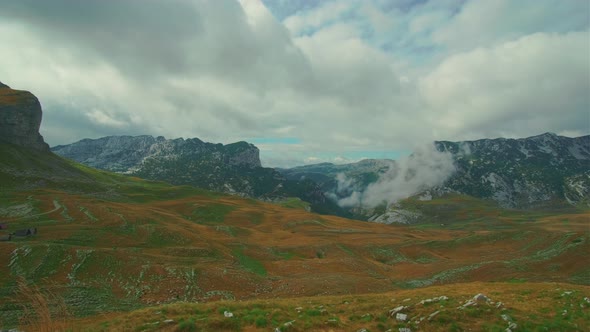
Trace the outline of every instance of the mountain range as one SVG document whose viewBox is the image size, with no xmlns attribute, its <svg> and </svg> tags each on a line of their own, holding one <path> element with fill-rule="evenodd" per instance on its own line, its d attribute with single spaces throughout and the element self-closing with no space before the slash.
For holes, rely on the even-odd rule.
<svg viewBox="0 0 590 332">
<path fill-rule="evenodd" d="M 557 204 L 587 204 L 590 192 L 590 136 L 570 138 L 548 133 L 521 139 L 486 139 L 456 142 L 442 141 L 433 142 L 436 155 L 415 153 L 402 161 L 370 159 L 350 164 L 337 165 L 326 163 L 283 169 L 266 168 L 261 166 L 258 149 L 252 144 L 241 142 L 226 145 L 207 143 L 195 138 L 168 140 L 162 137 L 142 136 L 111 136 L 93 140 L 85 139 L 72 144 L 53 147 L 52 152 L 92 167 L 175 184 L 187 184 L 211 190 L 272 201 L 295 197 L 310 203 L 314 211 L 341 215 L 366 220 L 383 220 L 391 208 L 399 213 L 398 201 L 412 196 L 429 197 L 455 193 L 493 201 L 505 208 L 528 209 Z M 350 200 L 354 196 L 368 198 L 370 189 L 378 186 L 387 187 L 370 207 L 366 205 L 366 200 Z"/>
</svg>

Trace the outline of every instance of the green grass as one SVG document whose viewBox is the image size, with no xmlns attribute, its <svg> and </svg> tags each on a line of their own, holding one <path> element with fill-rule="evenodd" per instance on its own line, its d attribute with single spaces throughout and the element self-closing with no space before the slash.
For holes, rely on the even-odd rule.
<svg viewBox="0 0 590 332">
<path fill-rule="evenodd" d="M 251 223 L 255 225 L 259 225 L 263 222 L 264 218 L 264 214 L 263 213 L 255 212 L 256 213 L 252 213 L 248 214 L 248 217 Z"/>
<path fill-rule="evenodd" d="M 197 326 L 196 326 L 194 318 L 188 318 L 190 319 L 182 320 L 179 322 L 177 331 L 185 331 L 190 332 L 197 331 Z"/>
<path fill-rule="evenodd" d="M 237 260 L 240 265 L 245 269 L 251 272 L 260 276 L 266 276 L 267 272 L 263 264 L 258 260 L 252 257 L 245 254 L 242 248 L 237 248 L 232 251 L 232 253 Z"/>
<path fill-rule="evenodd" d="M 353 250 L 352 250 L 346 246 L 341 244 L 337 244 L 338 248 L 339 248 L 346 253 L 351 256 L 356 256 L 356 255 Z"/>
<path fill-rule="evenodd" d="M 199 223 L 206 224 L 216 224 L 223 223 L 227 214 L 228 214 L 236 209 L 234 206 L 223 204 L 215 203 L 204 206 L 200 206 L 195 209 L 192 214 L 191 219 Z"/>
<path fill-rule="evenodd" d="M 278 203 L 280 206 L 288 208 L 299 209 L 308 210 L 310 209 L 310 205 L 309 203 L 304 201 L 299 198 L 295 197 L 290 197 Z"/>
<path fill-rule="evenodd" d="M 367 249 L 371 255 L 373 259 L 385 264 L 392 265 L 397 263 L 409 261 L 410 260 L 394 248 L 388 247 L 384 247 L 368 246 Z"/>
<path fill-rule="evenodd" d="M 284 260 L 289 260 L 296 256 L 296 254 L 292 252 L 288 251 L 281 251 L 276 248 L 271 248 L 271 253 L 276 256 Z"/>
</svg>

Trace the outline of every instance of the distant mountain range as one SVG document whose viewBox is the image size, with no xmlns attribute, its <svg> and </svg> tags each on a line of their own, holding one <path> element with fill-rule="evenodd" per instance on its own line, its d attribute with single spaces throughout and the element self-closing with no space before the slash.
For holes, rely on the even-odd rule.
<svg viewBox="0 0 590 332">
<path fill-rule="evenodd" d="M 504 207 L 515 208 L 528 208 L 537 206 L 553 200 L 565 200 L 572 204 L 577 204 L 587 199 L 590 192 L 590 135 L 573 138 L 560 136 L 550 133 L 522 139 L 484 139 L 475 141 L 457 142 L 444 141 L 435 143 L 438 150 L 451 152 L 458 171 L 443 185 L 452 190 L 479 198 L 492 199 Z"/>
<path fill-rule="evenodd" d="M 178 185 L 191 185 L 210 190 L 270 201 L 279 201 L 292 197 L 296 197 L 310 204 L 311 209 L 319 213 L 346 215 L 345 211 L 326 197 L 317 184 L 310 180 L 288 180 L 273 168 L 261 167 L 258 148 L 246 142 L 240 142 L 224 145 L 204 142 L 196 138 L 188 139 L 167 139 L 163 137 L 141 136 L 110 136 L 98 139 L 85 139 L 72 144 L 56 146 L 51 149 L 54 153 L 94 168 L 117 172 L 152 180 L 159 180 Z"/>
<path fill-rule="evenodd" d="M 438 152 L 450 154 L 454 170 L 439 186 L 417 186 L 406 196 L 414 196 L 426 200 L 453 193 L 468 195 L 476 198 L 494 201 L 503 208 L 526 209 L 573 205 L 588 205 L 590 197 L 590 136 L 571 138 L 546 133 L 541 135 L 519 139 L 487 139 L 457 142 L 438 141 L 433 144 Z M 401 190 L 408 190 L 403 186 L 417 176 L 411 167 L 403 168 L 399 161 L 387 160 L 364 160 L 357 163 L 342 165 L 337 165 L 326 163 L 278 170 L 288 179 L 312 179 L 318 183 L 324 192 L 331 193 L 334 199 L 342 201 L 356 193 L 364 194 L 372 186 L 388 178 L 390 186 L 399 186 Z M 420 219 L 420 211 L 406 211 L 398 204 L 392 204 L 388 197 L 382 197 L 386 201 L 380 206 L 354 206 L 348 208 L 357 218 L 383 222 L 399 222 L 410 223 Z M 395 175 L 402 180 L 392 181 L 391 174 Z"/>
<path fill-rule="evenodd" d="M 374 184 L 389 185 L 383 179 L 392 174 L 403 178 L 391 183 L 391 192 L 416 178 L 416 188 L 406 188 L 408 195 L 438 196 L 448 193 L 458 193 L 495 201 L 504 208 L 535 208 L 558 201 L 575 205 L 587 202 L 590 191 L 590 136 L 570 138 L 548 133 L 542 135 L 520 139 L 488 139 L 458 142 L 438 141 L 433 144 L 437 152 L 448 156 L 454 170 L 448 177 L 435 186 L 419 181 L 424 174 L 416 171 L 422 161 L 418 159 L 402 170 L 401 161 L 385 160 L 364 160 L 356 163 L 341 165 L 326 163 L 283 169 L 261 168 L 258 149 L 252 144 L 241 142 L 226 145 L 207 143 L 197 139 L 170 139 L 148 136 L 111 136 L 93 140 L 85 139 L 72 144 L 53 147 L 52 152 L 92 167 L 175 184 L 187 184 L 211 190 L 268 200 L 279 200 L 288 197 L 297 197 L 312 204 L 315 212 L 332 213 L 364 219 L 378 220 L 381 216 L 376 211 L 386 212 L 386 208 L 371 207 L 337 204 L 355 193 L 362 193 Z M 391 197 L 384 196 L 383 202 L 387 207 Z M 436 169 L 439 165 L 427 165 Z"/>
<path fill-rule="evenodd" d="M 550 200 L 563 199 L 575 205 L 588 196 L 590 173 L 590 136 L 570 138 L 548 133 L 521 139 L 486 139 L 456 142 L 438 141 L 433 144 L 438 151 L 450 153 L 456 170 L 442 185 L 432 188 L 423 188 L 419 191 L 448 192 L 457 192 L 485 199 L 491 199 L 508 208 L 528 208 Z M 364 160 L 356 163 L 341 165 L 325 163 L 278 170 L 288 179 L 313 179 L 327 192 L 339 192 L 340 199 L 354 191 L 361 191 L 371 184 L 377 182 L 384 173 L 398 167 L 399 162 L 391 160 Z M 348 190 L 338 190 L 338 174 L 344 175 L 350 182 Z"/>
</svg>

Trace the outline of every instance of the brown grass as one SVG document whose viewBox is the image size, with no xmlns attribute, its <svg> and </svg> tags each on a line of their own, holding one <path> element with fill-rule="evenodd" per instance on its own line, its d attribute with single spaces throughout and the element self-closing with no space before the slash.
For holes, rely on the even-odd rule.
<svg viewBox="0 0 590 332">
<path fill-rule="evenodd" d="M 37 314 L 32 308 L 52 307 L 56 299 L 43 290 L 52 288 L 56 295 L 63 296 L 69 282 L 67 277 L 78 264 L 82 264 L 75 274 L 76 281 L 88 289 L 103 287 L 112 290 L 114 304 L 129 297 L 129 285 L 141 290 L 137 306 L 174 302 L 179 300 L 200 301 L 220 300 L 226 292 L 239 300 L 286 298 L 298 299 L 303 296 L 349 295 L 386 292 L 423 285 L 409 283 L 416 280 L 425 280 L 424 285 L 508 281 L 585 283 L 590 245 L 588 227 L 589 213 L 541 218 L 535 222 L 524 222 L 508 218 L 495 220 L 494 227 L 475 221 L 465 228 L 389 226 L 315 214 L 265 203 L 224 196 L 216 198 L 198 195 L 176 199 L 137 203 L 106 201 L 89 196 L 45 190 L 13 196 L 15 201 L 25 201 L 31 193 L 41 214 L 54 209 L 53 200 L 57 199 L 67 210 L 67 218 L 60 210 L 35 218 L 19 220 L 5 219 L 11 229 L 39 224 L 39 233 L 33 237 L 0 244 L 0 281 L 11 282 L 17 276 L 8 268 L 14 248 L 25 246 L 31 247 L 33 255 L 18 258 L 25 274 L 35 275 L 36 286 L 44 292 L 41 299 L 34 300 L 21 295 L 30 308 L 24 326 L 60 320 L 59 315 Z M 230 205 L 232 209 L 222 222 L 201 222 L 193 212 L 208 205 Z M 36 275 L 37 267 L 55 260 L 47 251 L 48 246 L 57 246 L 64 251 L 63 262 Z M 265 266 L 266 275 L 254 274 L 234 256 L 238 251 Z M 86 261 L 76 254 L 78 250 L 93 252 Z M 194 272 L 196 276 L 192 285 L 185 276 Z M 195 291 L 187 295 L 186 285 L 195 286 Z M 64 286 L 57 289 L 52 283 Z"/>
<path fill-rule="evenodd" d="M 193 319 L 197 331 L 269 331 L 289 321 L 295 322 L 287 331 L 355 331 L 365 328 L 371 331 L 384 331 L 391 328 L 395 331 L 400 327 L 411 327 L 412 331 L 448 331 L 452 329 L 470 331 L 504 330 L 508 325 L 500 316 L 507 313 L 513 321 L 522 326 L 542 327 L 543 321 L 551 322 L 556 316 L 562 315 L 563 308 L 578 309 L 587 313 L 572 317 L 561 325 L 557 330 L 570 331 L 581 331 L 590 321 L 587 312 L 590 305 L 582 299 L 590 295 L 590 287 L 555 283 L 526 283 L 520 284 L 475 282 L 471 283 L 437 286 L 377 294 L 307 297 L 265 300 L 223 301 L 204 303 L 179 303 L 142 309 L 129 313 L 83 319 L 74 323 L 75 329 L 97 331 L 127 331 L 131 330 L 160 331 L 180 331 L 179 326 L 183 320 Z M 259 327 L 245 319 L 252 310 L 259 310 L 269 321 L 268 326 Z M 408 316 L 408 322 L 399 322 L 389 314 L 390 310 L 401 305 L 409 307 L 403 310 Z M 480 292 L 491 300 L 465 309 L 458 308 Z M 445 295 L 449 298 L 445 301 L 421 304 L 420 301 Z M 235 315 L 231 320 L 222 316 L 226 309 Z M 436 311 L 441 311 L 433 320 L 427 318 Z M 421 317 L 425 318 L 417 325 L 409 321 L 416 321 Z M 271 317 L 278 317 L 274 325 L 270 323 Z M 338 317 L 338 325 L 329 321 Z M 164 323 L 167 319 L 174 322 Z"/>
<path fill-rule="evenodd" d="M 28 284 L 24 278 L 19 278 L 17 282 L 18 285 L 17 296 L 22 301 L 23 313 L 20 320 L 21 330 L 29 331 L 48 332 L 64 331 L 72 329 L 71 317 L 68 313 L 67 307 L 63 299 L 46 289 L 42 290 L 34 284 Z"/>
</svg>

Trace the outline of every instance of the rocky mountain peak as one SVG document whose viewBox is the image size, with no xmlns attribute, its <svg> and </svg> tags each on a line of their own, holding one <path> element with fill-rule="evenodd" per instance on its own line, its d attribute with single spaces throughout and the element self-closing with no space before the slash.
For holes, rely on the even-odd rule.
<svg viewBox="0 0 590 332">
<path fill-rule="evenodd" d="M 39 130 L 42 118 L 42 110 L 39 100 L 31 93 L 27 91 L 15 90 L 0 82 L 0 140 L 9 143 L 25 147 L 43 151 L 49 151 L 49 147 L 44 141 L 42 136 L 40 135 Z"/>
</svg>

